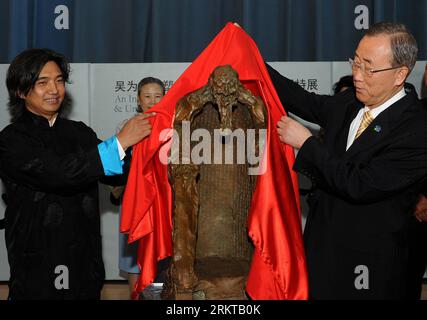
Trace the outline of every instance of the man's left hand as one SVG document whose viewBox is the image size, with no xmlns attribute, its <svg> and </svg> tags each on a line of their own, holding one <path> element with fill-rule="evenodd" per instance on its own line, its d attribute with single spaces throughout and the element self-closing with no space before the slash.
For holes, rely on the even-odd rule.
<svg viewBox="0 0 427 320">
<path fill-rule="evenodd" d="M 295 148 L 300 149 L 306 140 L 312 135 L 310 131 L 302 125 L 289 117 L 283 116 L 277 124 L 277 131 L 279 135 L 280 140 L 285 143 L 290 145 Z"/>
</svg>

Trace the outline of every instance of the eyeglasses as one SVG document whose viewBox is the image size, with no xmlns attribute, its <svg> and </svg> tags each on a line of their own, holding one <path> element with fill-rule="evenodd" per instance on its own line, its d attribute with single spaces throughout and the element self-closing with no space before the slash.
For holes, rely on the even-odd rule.
<svg viewBox="0 0 427 320">
<path fill-rule="evenodd" d="M 360 69 L 362 73 L 366 76 L 370 77 L 371 76 L 375 73 L 391 70 L 401 68 L 402 66 L 391 67 L 387 68 L 374 70 L 375 69 L 366 69 L 365 64 L 363 63 L 358 63 L 353 60 L 354 59 L 349 58 L 349 63 L 353 71 L 355 71 L 358 69 Z"/>
</svg>

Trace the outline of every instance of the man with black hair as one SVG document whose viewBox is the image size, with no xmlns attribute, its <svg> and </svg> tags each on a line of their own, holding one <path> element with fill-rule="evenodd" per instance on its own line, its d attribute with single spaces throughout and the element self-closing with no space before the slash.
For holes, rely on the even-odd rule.
<svg viewBox="0 0 427 320">
<path fill-rule="evenodd" d="M 13 300 L 26 299 L 99 299 L 105 275 L 101 249 L 100 216 L 98 200 L 98 180 L 103 177 L 122 173 L 124 151 L 151 133 L 151 126 L 148 120 L 149 114 L 138 115 L 128 121 L 117 135 L 103 142 L 97 138 L 95 132 L 83 123 L 64 119 L 60 115 L 65 95 L 65 85 L 69 77 L 69 65 L 65 57 L 53 51 L 45 49 L 29 49 L 18 55 L 9 66 L 6 82 L 9 95 L 9 106 L 14 115 L 13 123 L 0 132 L 0 176 L 6 186 L 7 206 L 5 214 L 5 237 L 10 267 L 9 298 Z"/>
<path fill-rule="evenodd" d="M 353 79 L 354 78 L 350 75 L 348 75 L 341 77 L 333 86 L 333 91 L 334 95 L 335 95 L 346 90 L 350 88 L 354 88 Z"/>
</svg>

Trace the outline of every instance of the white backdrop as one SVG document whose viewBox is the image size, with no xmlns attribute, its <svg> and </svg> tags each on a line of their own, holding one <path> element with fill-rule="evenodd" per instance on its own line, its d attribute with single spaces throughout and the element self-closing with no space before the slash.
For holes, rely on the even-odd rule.
<svg viewBox="0 0 427 320">
<path fill-rule="evenodd" d="M 176 80 L 189 64 L 185 63 L 156 63 L 154 64 L 71 64 L 71 84 L 67 85 L 67 90 L 72 99 L 73 103 L 69 118 L 82 121 L 92 127 L 101 139 L 105 139 L 114 134 L 119 123 L 133 115 L 136 107 L 136 85 L 141 78 L 148 76 L 158 77 L 165 82 L 168 88 Z M 272 62 L 271 65 L 283 74 L 297 82 L 310 91 L 322 94 L 331 94 L 333 84 L 343 75 L 351 74 L 351 70 L 347 62 Z M 118 267 L 118 208 L 111 205 L 109 201 L 109 188 L 100 184 L 100 202 L 103 240 L 103 254 L 106 271 L 106 278 L 110 280 L 121 279 Z M 5 84 L 6 73 L 8 65 L 0 65 L 0 130 L 9 123 L 10 117 L 7 107 L 7 92 Z M 9 280 L 9 270 L 4 240 L 4 230 L 0 230 L 0 281 Z M 409 79 L 420 94 L 425 62 L 418 62 Z M 300 181 L 301 187 L 309 187 L 309 182 L 301 177 Z M 3 218 L 5 209 L 4 204 L 0 201 L 0 218 Z M 306 202 L 302 201 L 304 217 L 307 210 Z M 304 122 L 312 129 L 316 130 L 318 126 Z"/>
</svg>

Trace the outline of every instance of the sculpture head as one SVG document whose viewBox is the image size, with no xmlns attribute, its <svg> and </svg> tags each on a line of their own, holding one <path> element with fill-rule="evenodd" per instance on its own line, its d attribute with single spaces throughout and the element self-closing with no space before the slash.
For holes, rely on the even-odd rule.
<svg viewBox="0 0 427 320">
<path fill-rule="evenodd" d="M 237 72 L 229 65 L 216 67 L 209 78 L 209 84 L 214 101 L 213 101 L 218 107 L 221 123 L 221 129 L 224 130 L 228 129 L 232 131 L 232 108 L 237 102 L 240 83 Z"/>
</svg>

